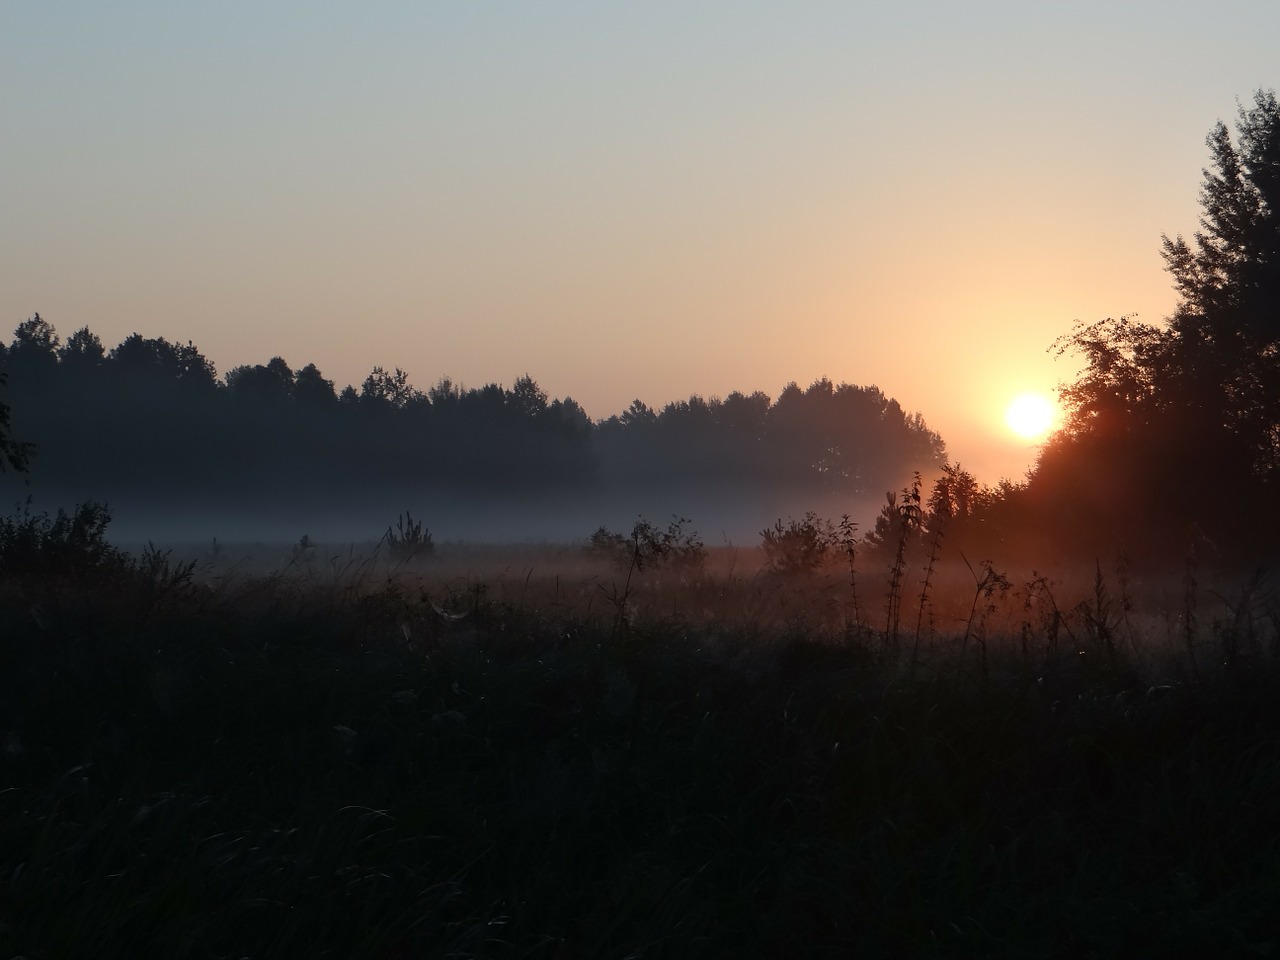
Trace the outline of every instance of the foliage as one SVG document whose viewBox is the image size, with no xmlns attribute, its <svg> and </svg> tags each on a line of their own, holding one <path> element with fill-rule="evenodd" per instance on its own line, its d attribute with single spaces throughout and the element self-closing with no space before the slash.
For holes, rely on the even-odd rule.
<svg viewBox="0 0 1280 960">
<path fill-rule="evenodd" d="M 408 374 L 398 366 L 391 373 L 376 365 L 361 386 L 360 399 L 366 403 L 379 404 L 398 409 L 406 407 L 417 395 L 409 383 Z"/>
<path fill-rule="evenodd" d="M 136 558 L 117 548 L 106 537 L 112 514 L 104 504 L 91 501 L 76 506 L 70 514 L 60 508 L 52 519 L 47 513 L 33 514 L 26 505 L 12 516 L 0 518 L 0 582 L 30 598 L 31 617 L 40 629 L 47 632 L 77 621 L 84 630 L 92 629 L 94 592 L 104 592 L 131 611 L 136 625 L 141 625 L 165 603 L 188 596 L 193 580 L 197 562 L 174 563 L 170 552 L 148 543 Z"/>
<path fill-rule="evenodd" d="M 944 463 L 941 472 L 934 483 L 924 508 L 923 525 L 927 530 L 934 531 L 958 521 L 962 522 L 972 516 L 985 502 L 987 494 L 973 475 L 958 464 Z"/>
<path fill-rule="evenodd" d="M 103 568 L 124 568 L 128 558 L 107 541 L 106 530 L 112 518 L 106 505 L 90 501 L 79 505 L 69 514 L 60 508 L 52 519 L 47 513 L 33 514 L 26 507 L 14 516 L 0 517 L 0 574 L 34 579 L 80 574 Z"/>
<path fill-rule="evenodd" d="M 960 656 L 963 661 L 970 639 L 976 639 L 980 650 L 983 682 L 989 681 L 990 673 L 986 627 L 987 617 L 996 610 L 996 597 L 1002 598 L 1013 586 L 1004 573 L 995 570 L 990 560 L 979 561 L 980 575 L 965 559 L 965 563 L 974 579 L 974 593 L 960 647 Z"/>
<path fill-rule="evenodd" d="M 837 556 L 844 542 L 841 533 L 830 521 L 809 510 L 800 520 L 790 519 L 785 527 L 779 518 L 772 527 L 761 530 L 761 546 L 764 552 L 766 567 L 778 573 L 799 573 L 819 569 Z M 852 550 L 852 542 L 847 547 Z"/>
<path fill-rule="evenodd" d="M 295 373 L 281 357 L 274 357 L 265 365 L 235 367 L 226 374 L 226 382 L 229 392 L 239 400 L 260 404 L 284 403 L 290 399 L 295 387 Z"/>
<path fill-rule="evenodd" d="M 589 553 L 635 570 L 654 569 L 665 569 L 689 573 L 699 573 L 706 565 L 707 553 L 705 545 L 695 530 L 687 529 L 690 519 L 674 516 L 664 531 L 643 517 L 637 519 L 629 535 L 624 535 L 601 526 L 590 536 L 587 548 Z"/>
<path fill-rule="evenodd" d="M 924 519 L 921 490 L 922 478 L 918 472 L 913 475 L 911 484 L 903 489 L 900 503 L 891 492 L 887 494 L 887 502 L 877 519 L 876 527 L 867 538 L 873 547 L 881 551 L 891 547 L 895 552 L 889 568 L 889 579 L 886 600 L 886 617 L 885 640 L 887 646 L 896 652 L 898 646 L 904 583 L 910 549 L 919 541 Z"/>
<path fill-rule="evenodd" d="M 1180 337 L 1201 337 L 1208 348 L 1233 355 L 1239 349 L 1246 353 L 1280 341 L 1280 316 L 1275 308 L 1280 299 L 1280 107 L 1274 91 L 1257 90 L 1251 107 L 1239 106 L 1236 125 L 1237 139 L 1234 143 L 1227 125 L 1219 121 L 1207 138 L 1213 167 L 1205 172 L 1200 197 L 1203 214 L 1192 245 L 1181 236 L 1163 238 L 1163 254 L 1181 299 L 1172 326 Z"/>
<path fill-rule="evenodd" d="M 1155 326 L 1124 317 L 1078 326 L 1053 346 L 1058 351 L 1078 354 L 1087 365 L 1079 380 L 1061 390 L 1067 417 L 1064 429 L 1045 446 L 1025 494 L 1041 524 L 1050 524 L 1077 543 L 1091 530 L 1104 530 L 1133 552 L 1144 545 L 1157 552 L 1184 550 L 1194 536 L 1202 535 L 1250 554 L 1279 530 L 1274 520 L 1262 524 L 1239 504 L 1267 502 L 1280 478 L 1280 307 L 1280 112 L 1274 92 L 1257 91 L 1251 105 L 1239 107 L 1234 141 L 1226 124 L 1218 123 L 1207 139 L 1211 157 L 1200 194 L 1201 228 L 1191 239 L 1164 237 L 1162 253 L 1181 300 L 1165 326 Z"/>
<path fill-rule="evenodd" d="M 425 391 L 415 388 L 403 366 L 376 366 L 362 382 L 338 390 L 313 363 L 296 370 L 282 357 L 232 368 L 221 378 L 195 345 L 133 334 L 110 350 L 86 327 L 63 342 L 52 324 L 38 314 L 19 325 L 9 347 L 0 350 L 17 434 L 42 448 L 35 482 L 53 503 L 88 492 L 111 501 L 184 497 L 225 508 L 251 505 L 277 513 L 303 504 L 397 497 L 407 488 L 482 496 L 497 492 L 537 507 L 566 493 L 592 491 L 623 500 L 643 495 L 647 502 L 698 502 L 704 497 L 725 498 L 764 513 L 779 496 L 803 503 L 809 496 L 850 497 L 879 492 L 912 468 L 931 469 L 945 461 L 943 441 L 923 421 L 878 389 L 818 379 L 805 389 L 790 383 L 774 401 L 764 392 L 732 392 L 725 398 L 692 396 L 655 409 L 636 399 L 623 414 L 596 423 L 572 397 L 553 398 L 526 372 L 508 387 L 492 381 L 469 389 L 446 379 Z M 10 463 L 18 464 L 27 448 L 9 445 Z"/>
<path fill-rule="evenodd" d="M 411 513 L 407 512 L 399 517 L 394 531 L 389 525 L 381 541 L 386 544 L 393 560 L 401 562 L 431 555 L 436 547 L 429 529 L 425 528 L 422 522 L 413 520 Z M 298 545 L 305 548 L 310 546 L 309 538 L 304 536 Z"/>
<path fill-rule="evenodd" d="M 34 448 L 32 444 L 14 439 L 11 432 L 10 411 L 6 404 L 0 402 L 0 472 L 7 470 L 22 472 L 27 471 Z M 4 385 L 6 381 L 4 374 L 0 372 L 0 386 Z"/>
<path fill-rule="evenodd" d="M 910 485 L 902 489 L 900 499 L 899 494 L 890 491 L 885 494 L 886 501 L 877 515 L 873 528 L 865 537 L 867 545 L 877 551 L 904 549 L 912 544 L 924 526 L 925 514 L 922 507 L 921 476 L 916 472 Z"/>
</svg>

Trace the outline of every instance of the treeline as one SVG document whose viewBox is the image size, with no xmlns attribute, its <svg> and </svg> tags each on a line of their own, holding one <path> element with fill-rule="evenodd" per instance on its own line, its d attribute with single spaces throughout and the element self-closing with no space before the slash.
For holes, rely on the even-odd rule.
<svg viewBox="0 0 1280 960">
<path fill-rule="evenodd" d="M 295 370 L 283 359 L 233 368 L 222 378 L 197 346 L 134 334 L 110 349 L 86 326 L 63 340 L 53 325 L 38 315 L 19 324 L 8 347 L 0 344 L 0 368 L 7 377 L 6 401 L 12 409 L 11 436 L 32 443 L 31 486 L 67 498 L 206 497 L 224 501 L 316 498 L 331 504 L 338 493 L 352 501 L 383 490 L 461 491 L 471 495 L 646 495 L 655 501 L 680 490 L 750 502 L 752 497 L 875 497 L 917 469 L 930 469 L 946 462 L 942 438 L 878 389 L 819 380 L 805 389 L 789 384 L 775 400 L 760 392 L 707 399 L 695 396 L 654 409 L 637 400 L 622 413 L 595 423 L 573 398 L 553 399 L 527 374 L 508 388 L 495 383 L 467 389 L 446 379 L 420 391 L 401 369 L 374 368 L 360 386 L 338 389 L 313 363 Z"/>
</svg>

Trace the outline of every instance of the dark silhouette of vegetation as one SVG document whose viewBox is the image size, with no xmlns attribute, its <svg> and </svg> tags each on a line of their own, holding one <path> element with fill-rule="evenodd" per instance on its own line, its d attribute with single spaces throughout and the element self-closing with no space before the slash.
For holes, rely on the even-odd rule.
<svg viewBox="0 0 1280 960">
<path fill-rule="evenodd" d="M 33 449 L 30 443 L 17 440 L 13 437 L 10 420 L 10 410 L 8 404 L 0 401 L 0 472 L 10 471 L 21 472 L 27 471 Z M 6 370 L 8 365 L 7 360 L 13 349 L 7 349 L 0 343 L 0 387 L 6 386 L 8 378 Z M 37 313 L 29 322 L 42 327 L 43 322 Z M 17 333 L 28 334 L 26 323 L 19 327 Z M 15 336 L 15 347 L 22 341 Z"/>
<path fill-rule="evenodd" d="M 1255 584 L 1207 610 L 1208 592 L 1189 588 L 1186 651 L 1130 617 L 1125 585 L 1109 583 L 1100 566 L 1079 604 L 1041 576 L 1018 588 L 989 564 L 977 564 L 940 638 L 928 637 L 907 668 L 879 628 L 850 627 L 841 603 L 821 600 L 844 591 L 843 570 L 791 578 L 638 576 L 612 595 L 616 616 L 598 599 L 610 569 L 478 581 L 452 568 L 426 575 L 316 576 L 303 564 L 259 577 L 173 566 L 154 550 L 135 561 L 105 544 L 106 514 L 92 505 L 64 518 L 26 517 L 0 528 L 0 612 L 5 670 L 0 671 L 0 867 L 6 947 L 21 956 L 547 956 L 768 957 L 787 956 L 1267 956 L 1280 884 L 1273 853 L 1280 769 L 1280 639 L 1275 618 L 1253 618 Z M 638 523 L 633 548 L 665 535 Z M 51 571 L 32 578 L 32 550 Z"/>
<path fill-rule="evenodd" d="M 23 472 L 27 470 L 32 452 L 31 444 L 13 439 L 11 431 L 9 406 L 0 402 L 0 472 L 6 471 Z M 0 372 L 0 387 L 5 385 L 7 378 Z"/>
<path fill-rule="evenodd" d="M 616 487 L 661 492 L 696 486 L 754 492 L 787 489 L 803 500 L 873 496 L 915 468 L 936 468 L 946 459 L 942 439 L 927 427 L 919 414 L 909 414 L 877 388 L 835 384 L 824 377 L 803 390 L 791 382 L 775 400 L 758 391 L 748 395 L 736 391 L 723 399 L 693 396 L 655 411 L 637 400 L 621 415 L 608 418 L 598 426 L 598 442 L 606 476 Z"/>
<path fill-rule="evenodd" d="M 791 383 L 774 402 L 764 393 L 674 402 L 656 412 L 638 401 L 622 414 L 595 424 L 572 398 L 551 399 L 531 376 L 521 376 L 508 388 L 495 383 L 466 389 L 446 379 L 424 392 L 414 387 L 404 369 L 375 367 L 360 385 L 338 391 L 313 363 L 296 371 L 282 358 L 232 368 L 222 380 L 196 346 L 133 334 L 109 351 L 87 327 L 62 342 L 54 327 L 38 315 L 19 325 L 0 365 L 10 381 L 14 430 L 38 443 L 43 451 L 31 482 L 52 503 L 93 498 L 158 504 L 283 506 L 334 514 L 356 503 L 409 499 L 421 510 L 431 510 L 434 496 L 499 497 L 532 505 L 554 498 L 641 504 L 707 498 L 742 503 L 762 512 L 817 496 L 851 499 L 871 493 L 915 468 L 931 468 L 946 460 L 940 437 L 878 390 L 819 380 L 805 390 Z M 26 447 L 8 442 L 9 463 L 24 464 Z"/>
<path fill-rule="evenodd" d="M 830 520 L 820 517 L 810 510 L 799 520 L 789 519 L 786 525 L 779 518 L 772 527 L 761 530 L 761 548 L 764 554 L 766 567 L 776 572 L 786 574 L 812 572 L 832 562 L 840 550 L 842 533 Z"/>
<path fill-rule="evenodd" d="M 1059 346 L 1083 354 L 1088 366 L 1081 380 L 1062 392 L 1069 416 L 1067 427 L 1046 449 L 1027 493 L 1039 509 L 1070 511 L 1091 524 L 1108 523 L 1124 538 L 1188 543 L 1194 534 L 1241 547 L 1269 541 L 1277 534 L 1276 512 L 1258 508 L 1274 497 L 1280 459 L 1280 109 L 1274 93 L 1258 91 L 1251 106 L 1239 108 L 1235 143 L 1226 125 L 1219 122 L 1207 139 L 1212 159 L 1201 189 L 1201 228 L 1192 240 L 1163 238 L 1163 254 L 1181 300 L 1164 328 L 1121 319 L 1078 329 Z"/>
<path fill-rule="evenodd" d="M 422 522 L 413 520 L 411 513 L 407 512 L 398 518 L 395 530 L 388 526 L 383 539 L 393 559 L 402 562 L 431 555 L 435 548 L 434 541 L 429 529 L 425 528 Z"/>
<path fill-rule="evenodd" d="M 54 577 L 73 576 L 120 563 L 123 554 L 107 541 L 106 531 L 111 519 L 109 510 L 102 503 L 89 502 L 77 506 L 70 514 L 60 508 L 52 519 L 48 514 L 35 514 L 25 509 L 16 515 L 0 518 L 0 574 L 38 581 Z"/>
<path fill-rule="evenodd" d="M 689 518 L 674 516 L 664 531 L 643 517 L 637 519 L 628 536 L 601 526 L 589 538 L 587 548 L 588 554 L 610 561 L 626 570 L 665 569 L 683 573 L 700 573 L 707 562 L 707 550 L 697 531 L 689 527 Z"/>
<path fill-rule="evenodd" d="M 1163 257 L 1181 299 L 1172 316 L 1158 326 L 1123 317 L 1080 326 L 1053 345 L 1056 352 L 1079 355 L 1086 362 L 1082 377 L 1061 391 L 1066 423 L 1045 445 L 1026 482 L 985 489 L 943 474 L 932 511 L 955 516 L 953 535 L 985 554 L 1016 551 L 1030 558 L 1055 553 L 1114 554 L 1121 551 L 1145 560 L 1181 558 L 1193 544 L 1244 563 L 1264 555 L 1280 534 L 1280 514 L 1270 507 L 1280 492 L 1280 106 L 1273 91 L 1258 91 L 1238 112 L 1234 135 L 1221 121 L 1207 138 L 1212 165 L 1203 172 L 1200 228 L 1191 239 L 1163 237 Z"/>
</svg>

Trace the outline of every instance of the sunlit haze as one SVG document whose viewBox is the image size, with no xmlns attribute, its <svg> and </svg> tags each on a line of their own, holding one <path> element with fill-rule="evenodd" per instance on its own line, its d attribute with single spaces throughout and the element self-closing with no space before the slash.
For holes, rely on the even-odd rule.
<svg viewBox="0 0 1280 960">
<path fill-rule="evenodd" d="M 1005 413 L 1005 422 L 1016 435 L 1027 440 L 1041 439 L 1051 430 L 1057 417 L 1057 410 L 1054 400 L 1045 394 L 1037 393 L 1023 393 L 1015 397 L 1010 403 Z"/>
<path fill-rule="evenodd" d="M 220 370 L 281 355 L 296 368 L 312 361 L 340 386 L 360 382 L 374 365 L 403 367 L 420 389 L 446 376 L 469 386 L 531 374 L 551 396 L 572 396 L 596 419 L 620 412 L 636 397 L 657 407 L 671 400 L 831 380 L 878 385 L 942 434 L 951 456 L 986 482 L 1023 476 L 1036 448 L 1004 426 L 1005 405 L 1018 393 L 1050 393 L 1077 368 L 1047 348 L 1074 323 L 1127 314 L 1158 321 L 1175 303 L 1159 254 L 1160 235 L 1194 232 L 1205 134 L 1259 86 L 1274 86 L 1280 5 L 1135 3 L 691 4 L 178 4 L 121 0 L 117 3 L 5 4 L 0 12 L 0 319 L 9 331 L 37 311 L 65 335 L 87 324 L 110 346 L 134 332 L 197 344 Z"/>
</svg>

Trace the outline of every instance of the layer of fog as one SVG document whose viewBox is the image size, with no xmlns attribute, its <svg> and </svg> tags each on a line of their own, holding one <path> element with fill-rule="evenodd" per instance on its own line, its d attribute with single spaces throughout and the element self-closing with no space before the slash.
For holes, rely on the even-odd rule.
<svg viewBox="0 0 1280 960">
<path fill-rule="evenodd" d="M 407 514 L 424 525 L 437 543 L 505 544 L 522 543 L 572 544 L 585 542 L 600 526 L 626 534 L 641 516 L 662 529 L 675 519 L 686 519 L 685 531 L 695 531 L 707 546 L 757 546 L 762 528 L 812 511 L 835 522 L 847 513 L 865 532 L 883 503 L 868 498 L 853 502 L 765 495 L 711 496 L 703 492 L 629 493 L 539 497 L 465 494 L 417 489 L 388 489 L 347 499 L 336 493 L 299 492 L 295 497 L 253 497 L 247 490 L 222 500 L 182 494 L 95 496 L 93 491 L 57 491 L 38 494 L 10 476 L 0 486 L 8 512 L 54 513 L 90 499 L 107 503 L 112 519 L 107 536 L 116 545 L 223 543 L 295 543 L 305 536 L 312 542 L 335 544 L 375 542 Z"/>
</svg>

